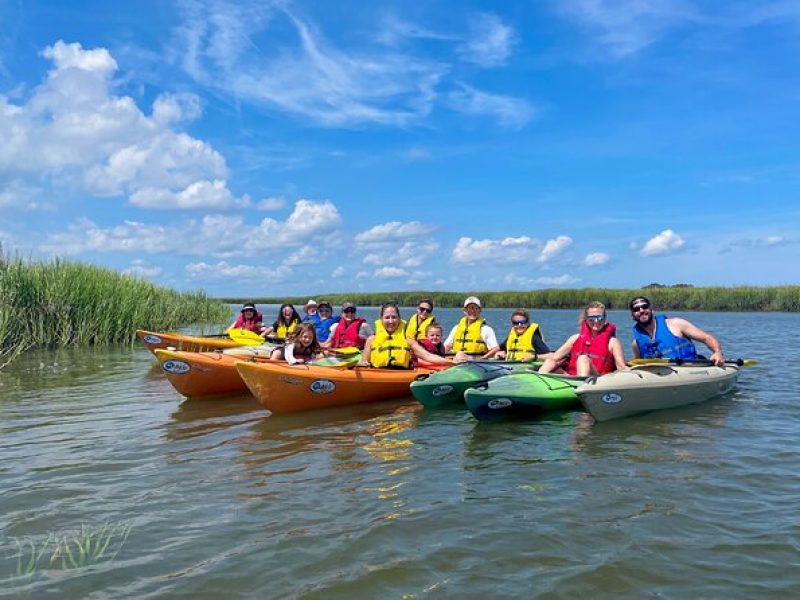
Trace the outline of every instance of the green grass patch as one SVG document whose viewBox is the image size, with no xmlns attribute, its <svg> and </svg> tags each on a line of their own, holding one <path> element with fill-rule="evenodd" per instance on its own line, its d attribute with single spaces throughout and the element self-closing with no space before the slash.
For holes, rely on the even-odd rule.
<svg viewBox="0 0 800 600">
<path fill-rule="evenodd" d="M 43 262 L 35 262 L 8 256 L 0 249 L 0 368 L 26 349 L 37 347 L 57 347 L 122 344 L 134 343 L 136 329 L 169 330 L 191 323 L 226 323 L 231 313 L 228 306 L 199 292 L 182 293 L 159 287 L 145 280 L 96 266 L 59 259 Z"/>
<path fill-rule="evenodd" d="M 324 299 L 336 305 L 344 301 L 350 301 L 362 306 L 376 306 L 388 301 L 393 301 L 405 306 L 414 306 L 422 298 L 431 298 L 437 307 L 461 307 L 464 299 L 470 295 L 479 295 L 484 307 L 512 309 L 522 307 L 561 309 L 571 309 L 583 307 L 590 301 L 599 300 L 609 308 L 627 310 L 629 301 L 637 295 L 644 295 L 650 298 L 658 309 L 664 310 L 719 311 L 772 311 L 795 312 L 800 311 L 800 286 L 780 286 L 696 287 L 684 284 L 673 286 L 653 284 L 645 288 L 629 289 L 588 288 L 576 289 L 550 289 L 526 291 L 475 291 L 453 292 L 418 291 L 375 293 L 311 294 L 318 302 Z M 289 302 L 302 307 L 309 295 L 300 297 L 224 298 L 220 300 L 231 303 L 253 301 L 260 303 L 276 303 Z"/>
</svg>

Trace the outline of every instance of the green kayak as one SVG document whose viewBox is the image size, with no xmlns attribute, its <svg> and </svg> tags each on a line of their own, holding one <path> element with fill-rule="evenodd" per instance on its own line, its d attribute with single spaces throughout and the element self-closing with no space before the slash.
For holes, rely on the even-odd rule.
<svg viewBox="0 0 800 600">
<path fill-rule="evenodd" d="M 499 377 L 516 373 L 526 373 L 535 372 L 541 363 L 526 362 L 480 361 L 473 361 L 459 364 L 448 369 L 442 370 L 423 377 L 411 384 L 411 391 L 416 400 L 427 408 L 438 408 L 463 405 L 464 395 L 465 390 L 486 383 Z"/>
<path fill-rule="evenodd" d="M 586 378 L 561 375 L 540 375 L 536 373 L 513 374 L 496 379 L 476 388 L 465 390 L 465 400 L 468 408 L 475 418 L 482 421 L 537 417 L 547 412 L 570 409 L 579 405 L 575 389 L 583 383 Z"/>
</svg>

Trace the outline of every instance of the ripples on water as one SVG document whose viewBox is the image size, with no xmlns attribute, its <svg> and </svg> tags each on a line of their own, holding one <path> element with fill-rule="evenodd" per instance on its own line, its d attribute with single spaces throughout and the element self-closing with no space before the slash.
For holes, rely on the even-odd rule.
<svg viewBox="0 0 800 600">
<path fill-rule="evenodd" d="M 407 400 L 271 418 L 249 397 L 182 403 L 143 349 L 29 353 L 0 375 L 0 547 L 0 595 L 38 597 L 47 591 L 67 597 L 271 597 L 345 598 L 358 597 L 697 597 L 712 598 L 795 597 L 800 589 L 800 519 L 795 503 L 800 493 L 796 389 L 800 379 L 796 368 L 783 372 L 769 365 L 783 354 L 797 357 L 800 343 L 784 334 L 800 325 L 798 315 L 695 315 L 690 318 L 720 335 L 729 354 L 760 358 L 766 366 L 744 370 L 735 393 L 705 404 L 597 425 L 583 412 L 560 414 L 540 421 L 479 425 L 463 411 L 424 411 Z M 39 542 L 51 534 L 107 523 L 131 523 L 131 532 L 115 559 L 74 571 L 43 562 L 29 579 L 13 578 L 16 567 L 14 538 Z M 561 340 L 575 325 L 572 311 L 539 311 L 550 340 Z"/>
</svg>

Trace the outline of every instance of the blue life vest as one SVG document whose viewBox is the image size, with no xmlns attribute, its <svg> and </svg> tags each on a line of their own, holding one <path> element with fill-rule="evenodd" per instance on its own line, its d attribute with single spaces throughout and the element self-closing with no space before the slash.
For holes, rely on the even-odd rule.
<svg viewBox="0 0 800 600">
<path fill-rule="evenodd" d="M 338 323 L 341 317 L 339 315 L 322 320 L 319 320 L 315 325 L 317 333 L 317 337 L 319 342 L 324 342 L 328 340 L 330 333 L 330 328 L 334 325 L 332 324 Z"/>
<path fill-rule="evenodd" d="M 676 336 L 669 330 L 666 322 L 667 316 L 657 314 L 654 318 L 656 323 L 653 339 L 638 322 L 633 329 L 633 336 L 639 350 L 640 358 L 663 358 L 689 360 L 697 359 L 696 349 L 691 340 Z"/>
</svg>

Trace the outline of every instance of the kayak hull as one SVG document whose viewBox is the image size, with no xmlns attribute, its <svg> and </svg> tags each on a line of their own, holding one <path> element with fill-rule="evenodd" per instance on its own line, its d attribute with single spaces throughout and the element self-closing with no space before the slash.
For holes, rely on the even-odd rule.
<svg viewBox="0 0 800 600">
<path fill-rule="evenodd" d="M 653 411 L 678 407 L 705 401 L 728 392 L 735 386 L 739 373 L 738 366 L 727 365 L 723 367 L 688 365 L 684 366 L 668 365 L 636 365 L 629 370 L 616 372 L 594 379 L 590 379 L 576 390 L 579 400 L 596 421 L 605 421 Z"/>
<path fill-rule="evenodd" d="M 429 369 L 398 370 L 376 369 L 368 367 L 340 368 L 306 365 L 288 365 L 276 363 L 262 363 L 236 362 L 236 368 L 251 392 L 265 408 L 275 414 L 289 413 L 406 397 L 410 395 L 409 385 L 416 377 L 429 373 Z"/>
<path fill-rule="evenodd" d="M 433 373 L 427 377 L 420 378 L 411 384 L 411 393 L 417 401 L 427 408 L 439 408 L 463 406 L 465 391 L 473 387 L 485 384 L 497 378 L 516 373 L 524 373 L 533 372 L 539 367 L 538 363 L 503 362 L 498 361 L 474 361 L 458 364 L 446 370 Z"/>
<path fill-rule="evenodd" d="M 143 330 L 136 330 L 137 336 L 140 340 L 151 352 L 155 353 L 155 349 L 164 349 L 171 348 L 178 350 L 193 352 L 206 352 L 221 349 L 239 347 L 242 345 L 226 337 L 213 337 L 193 336 L 170 332 L 165 333 L 161 332 L 154 332 Z"/>
<path fill-rule="evenodd" d="M 580 406 L 575 389 L 586 379 L 561 375 L 530 373 L 521 373 L 500 377 L 478 387 L 465 390 L 465 404 L 476 419 L 483 421 L 536 418 L 550 412 L 575 408 Z"/>
<path fill-rule="evenodd" d="M 236 362 L 244 360 L 241 356 L 230 355 L 219 352 L 192 352 L 160 349 L 156 349 L 155 353 L 165 377 L 179 393 L 187 397 L 207 397 L 227 395 L 248 394 L 248 389 L 235 367 Z"/>
</svg>

